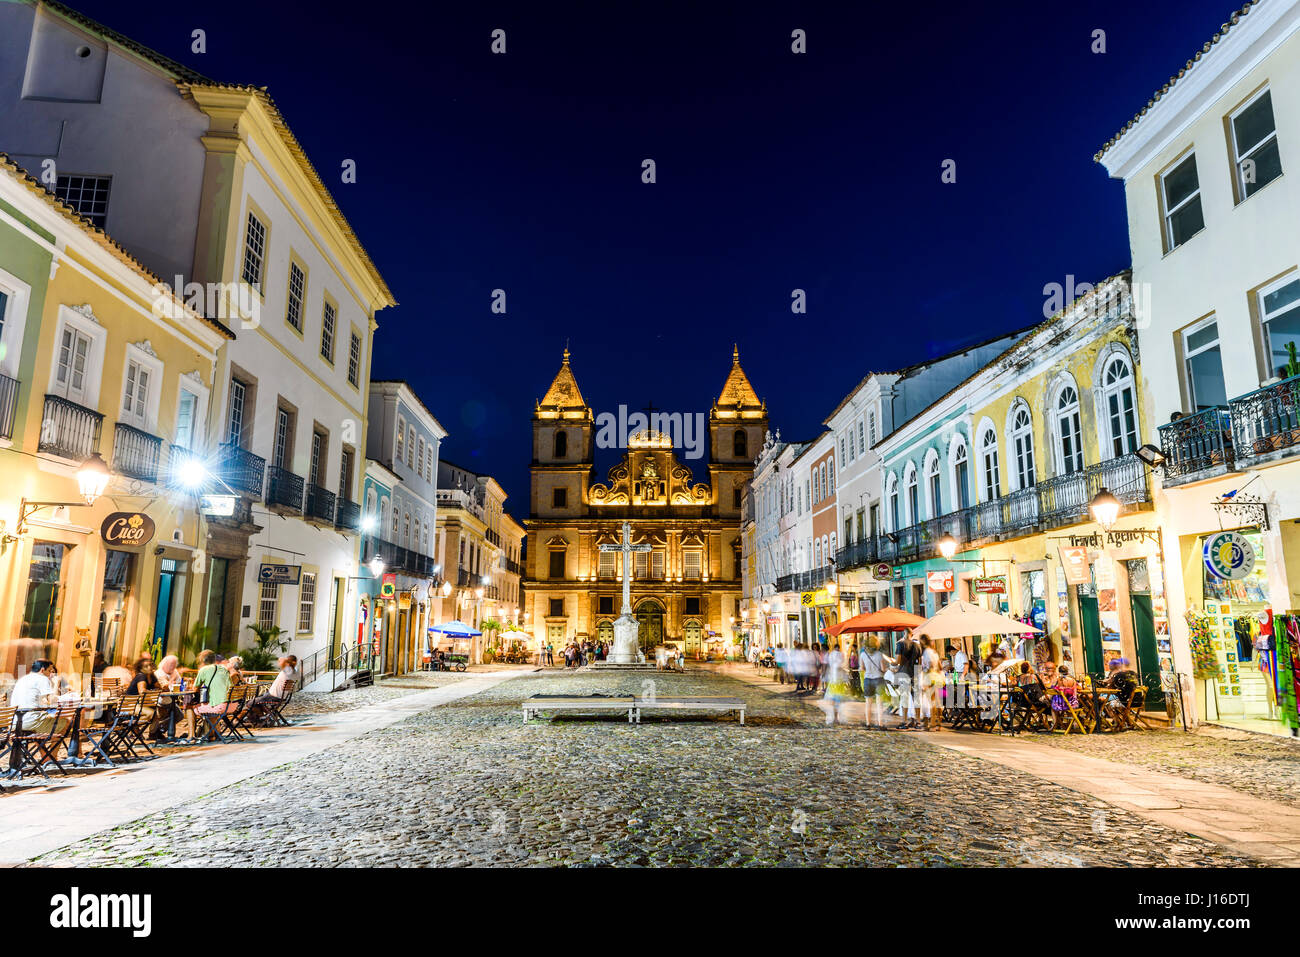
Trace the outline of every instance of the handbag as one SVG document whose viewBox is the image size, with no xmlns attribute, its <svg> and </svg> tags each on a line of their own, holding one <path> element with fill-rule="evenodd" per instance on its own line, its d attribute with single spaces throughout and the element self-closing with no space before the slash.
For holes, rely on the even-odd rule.
<svg viewBox="0 0 1300 957">
<path fill-rule="evenodd" d="M 210 686 L 215 677 L 216 671 L 216 666 L 214 665 L 214 669 L 206 683 L 200 686 L 198 696 L 198 704 L 205 705 L 209 703 L 210 693 Z"/>
</svg>

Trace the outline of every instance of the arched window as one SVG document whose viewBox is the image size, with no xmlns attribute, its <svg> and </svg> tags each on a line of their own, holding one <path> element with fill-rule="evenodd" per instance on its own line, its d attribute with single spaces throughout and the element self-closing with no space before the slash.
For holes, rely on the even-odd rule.
<svg viewBox="0 0 1300 957">
<path fill-rule="evenodd" d="M 1107 428 L 1108 444 L 1112 457 L 1134 452 L 1138 444 L 1138 431 L 1134 384 L 1130 366 L 1124 358 L 1116 355 L 1107 362 L 1102 378 L 1102 397 Z"/>
<path fill-rule="evenodd" d="M 918 479 L 915 467 L 910 467 L 905 479 L 905 488 L 908 513 L 908 525 L 919 523 Z"/>
<path fill-rule="evenodd" d="M 820 539 L 814 541 L 814 567 L 820 567 L 822 563 L 821 544 Z"/>
<path fill-rule="evenodd" d="M 1013 457 L 1017 489 L 1031 488 L 1036 482 L 1032 429 L 1032 420 L 1027 406 L 1023 404 L 1014 409 L 1008 435 Z"/>
<path fill-rule="evenodd" d="M 930 518 L 936 518 L 944 514 L 942 502 L 940 468 L 937 454 L 929 456 L 926 468 L 926 478 L 929 512 Z"/>
<path fill-rule="evenodd" d="M 560 430 L 555 433 L 553 449 L 553 458 L 562 459 L 567 456 L 567 447 L 568 437 L 566 431 Z"/>
<path fill-rule="evenodd" d="M 900 527 L 900 511 L 898 482 L 896 476 L 891 474 L 888 487 L 888 501 L 890 525 L 890 530 L 894 532 L 898 531 Z"/>
<path fill-rule="evenodd" d="M 1079 398 L 1076 389 L 1071 385 L 1066 385 L 1058 392 L 1055 404 L 1057 468 L 1061 475 L 1083 470 L 1084 465 L 1081 431 Z"/>
<path fill-rule="evenodd" d="M 981 441 L 981 459 L 980 463 L 983 486 L 982 491 L 982 501 L 991 501 L 1000 497 L 1001 491 L 999 463 L 996 432 L 991 427 L 983 433 Z"/>
<path fill-rule="evenodd" d="M 411 519 L 410 514 L 406 513 L 404 518 L 403 535 L 403 546 L 409 548 L 410 546 L 410 541 Z"/>
<path fill-rule="evenodd" d="M 952 476 L 954 491 L 954 500 L 958 510 L 966 509 L 970 505 L 969 484 L 969 459 L 965 438 L 959 435 L 952 448 Z"/>
<path fill-rule="evenodd" d="M 738 429 L 734 431 L 733 442 L 734 457 L 747 458 L 747 435 L 744 429 Z"/>
</svg>

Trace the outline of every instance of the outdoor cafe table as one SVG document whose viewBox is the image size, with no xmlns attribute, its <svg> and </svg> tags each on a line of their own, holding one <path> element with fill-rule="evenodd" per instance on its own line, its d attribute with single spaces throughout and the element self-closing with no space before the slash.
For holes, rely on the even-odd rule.
<svg viewBox="0 0 1300 957">
<path fill-rule="evenodd" d="M 172 706 L 169 713 L 167 736 L 168 741 L 174 741 L 176 718 L 178 711 L 184 711 L 194 706 L 193 698 L 199 694 L 200 689 L 196 687 L 190 687 L 183 690 L 177 689 L 168 689 L 161 692 L 159 696 L 160 703 L 165 699 L 170 699 Z"/>
</svg>

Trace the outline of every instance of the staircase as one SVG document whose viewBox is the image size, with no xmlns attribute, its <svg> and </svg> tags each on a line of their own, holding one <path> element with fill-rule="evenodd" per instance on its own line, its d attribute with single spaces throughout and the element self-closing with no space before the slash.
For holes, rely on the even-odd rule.
<svg viewBox="0 0 1300 957">
<path fill-rule="evenodd" d="M 353 687 L 370 687 L 374 682 L 376 662 L 374 656 L 364 654 L 358 647 L 343 647 L 338 654 L 331 657 L 328 649 L 323 649 L 300 661 L 301 691 L 305 693 L 326 693 Z"/>
</svg>

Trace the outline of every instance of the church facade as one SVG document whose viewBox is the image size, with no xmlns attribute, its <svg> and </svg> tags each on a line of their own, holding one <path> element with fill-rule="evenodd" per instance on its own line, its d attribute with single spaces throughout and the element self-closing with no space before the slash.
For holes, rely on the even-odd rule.
<svg viewBox="0 0 1300 957">
<path fill-rule="evenodd" d="M 599 547 L 621 543 L 623 522 L 629 523 L 631 542 L 650 547 L 630 554 L 631 605 L 640 625 L 640 644 L 650 660 L 658 644 L 676 644 L 689 658 L 726 650 L 740 616 L 742 494 L 768 427 L 767 413 L 741 368 L 737 350 L 722 390 L 708 416 L 708 457 L 687 467 L 658 416 L 628 436 L 620 458 L 602 478 L 597 475 L 595 455 L 599 432 L 593 411 L 582 398 L 566 348 L 561 368 L 533 415 L 530 517 L 526 525 L 525 626 L 539 646 L 550 642 L 558 652 L 571 640 L 613 641 L 613 622 L 621 611 L 624 554 Z"/>
</svg>

